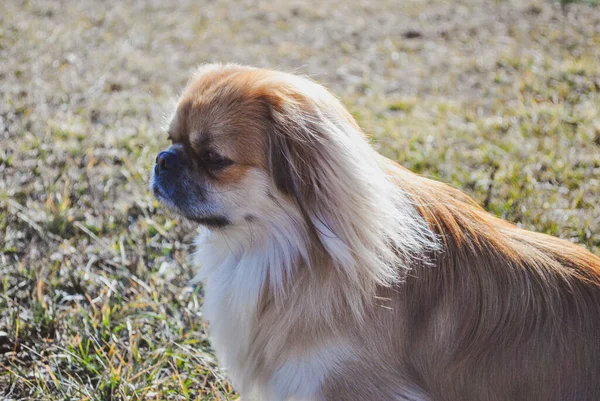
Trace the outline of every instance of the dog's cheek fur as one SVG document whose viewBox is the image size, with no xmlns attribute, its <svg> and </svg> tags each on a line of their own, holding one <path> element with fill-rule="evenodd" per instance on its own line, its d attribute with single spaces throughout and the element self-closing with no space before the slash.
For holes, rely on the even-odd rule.
<svg viewBox="0 0 600 401">
<path fill-rule="evenodd" d="M 239 243 L 246 245 L 246 240 L 250 240 L 251 229 L 255 231 L 268 219 L 272 216 L 270 209 L 276 207 L 268 194 L 274 190 L 269 176 L 263 169 L 245 166 L 232 167 L 230 172 L 224 173 L 218 177 L 218 182 L 214 185 L 210 195 L 212 202 L 218 204 L 231 221 L 234 226 L 228 235 L 235 239 L 234 247 Z"/>
</svg>

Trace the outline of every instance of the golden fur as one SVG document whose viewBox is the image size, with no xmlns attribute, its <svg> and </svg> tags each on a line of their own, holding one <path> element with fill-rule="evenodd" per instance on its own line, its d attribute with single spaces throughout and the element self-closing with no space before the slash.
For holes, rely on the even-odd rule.
<svg viewBox="0 0 600 401">
<path fill-rule="evenodd" d="M 167 180 L 154 173 L 151 187 L 164 203 L 185 216 L 207 225 L 198 236 L 196 258 L 206 290 L 204 311 L 217 355 L 244 398 L 262 400 L 363 400 L 378 401 L 401 400 L 462 401 L 489 400 L 590 401 L 600 399 L 600 259 L 577 245 L 550 236 L 524 231 L 487 213 L 465 194 L 442 183 L 423 178 L 374 153 L 354 119 L 334 96 L 312 81 L 284 73 L 241 66 L 212 64 L 202 67 L 186 87 L 168 129 L 183 166 Z M 202 162 L 208 148 L 227 158 L 229 164 L 213 169 Z"/>
</svg>

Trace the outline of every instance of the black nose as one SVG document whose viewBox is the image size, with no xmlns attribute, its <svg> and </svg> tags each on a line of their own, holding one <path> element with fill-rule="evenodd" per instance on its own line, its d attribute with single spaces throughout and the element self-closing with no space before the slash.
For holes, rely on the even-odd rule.
<svg viewBox="0 0 600 401">
<path fill-rule="evenodd" d="M 175 152 L 169 151 L 164 151 L 159 153 L 156 159 L 155 172 L 156 174 L 179 167 L 180 163 L 179 157 Z"/>
</svg>

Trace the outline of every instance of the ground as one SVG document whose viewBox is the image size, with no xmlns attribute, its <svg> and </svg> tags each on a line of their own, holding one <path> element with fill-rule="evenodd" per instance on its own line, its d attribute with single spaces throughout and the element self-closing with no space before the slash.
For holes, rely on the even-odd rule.
<svg viewBox="0 0 600 401">
<path fill-rule="evenodd" d="M 236 398 L 212 354 L 201 318 L 202 292 L 186 285 L 194 270 L 189 262 L 195 228 L 163 210 L 148 190 L 148 175 L 157 152 L 168 145 L 163 120 L 195 66 L 210 61 L 231 61 L 303 73 L 325 84 L 343 100 L 381 153 L 420 173 L 449 183 L 471 194 L 490 211 L 521 226 L 569 239 L 600 255 L 600 9 L 591 5 L 512 0 L 309 1 L 122 1 L 7 1 L 0 3 L 0 358 L 0 396 L 5 399 L 172 400 L 188 399 L 223 400 Z"/>
</svg>

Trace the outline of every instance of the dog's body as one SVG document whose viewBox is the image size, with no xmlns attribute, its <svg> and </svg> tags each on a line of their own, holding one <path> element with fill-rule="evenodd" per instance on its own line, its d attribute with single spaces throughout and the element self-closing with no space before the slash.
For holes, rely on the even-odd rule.
<svg viewBox="0 0 600 401">
<path fill-rule="evenodd" d="M 433 401 L 518 400 L 592 401 L 600 399 L 600 259 L 578 246 L 546 235 L 527 232 L 488 214 L 464 194 L 441 183 L 422 178 L 375 154 L 352 118 L 325 89 L 307 80 L 281 73 L 231 65 L 212 65 L 202 68 L 182 96 L 169 130 L 175 146 L 158 158 L 152 185 L 157 197 L 183 215 L 207 226 L 198 238 L 196 259 L 206 290 L 204 310 L 216 354 L 243 398 L 274 401 L 361 400 L 429 400 Z"/>
</svg>

